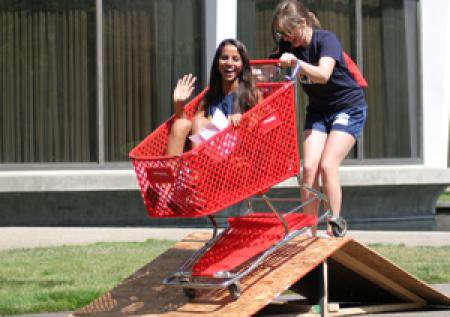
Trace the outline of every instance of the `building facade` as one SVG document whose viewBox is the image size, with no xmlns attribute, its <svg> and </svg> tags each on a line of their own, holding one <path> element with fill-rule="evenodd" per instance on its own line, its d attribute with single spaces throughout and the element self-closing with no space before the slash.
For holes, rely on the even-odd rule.
<svg viewBox="0 0 450 317">
<path fill-rule="evenodd" d="M 265 58 L 274 46 L 270 30 L 272 14 L 278 0 L 124 0 L 22 1 L 2 0 L 0 4 L 0 118 L 1 122 L 0 153 L 0 207 L 4 214 L 3 225 L 151 224 L 158 223 L 146 218 L 128 156 L 129 150 L 172 114 L 171 92 L 178 78 L 185 73 L 194 73 L 198 78 L 197 93 L 207 84 L 209 66 L 217 44 L 224 38 L 238 38 L 247 45 L 252 58 Z M 359 65 L 370 86 L 365 91 L 369 109 L 368 120 L 363 135 L 341 169 L 344 197 L 343 213 L 356 225 L 371 222 L 382 227 L 398 227 L 398 220 L 425 228 L 431 228 L 436 197 L 450 182 L 449 159 L 450 83 L 450 63 L 446 58 L 450 53 L 450 5 L 446 0 L 306 0 L 305 5 L 319 17 L 323 27 L 336 33 L 345 49 Z M 274 190 L 286 193 L 293 190 L 296 180 L 288 180 Z M 305 98 L 300 92 L 298 102 L 300 111 L 299 130 L 301 135 Z"/>
</svg>

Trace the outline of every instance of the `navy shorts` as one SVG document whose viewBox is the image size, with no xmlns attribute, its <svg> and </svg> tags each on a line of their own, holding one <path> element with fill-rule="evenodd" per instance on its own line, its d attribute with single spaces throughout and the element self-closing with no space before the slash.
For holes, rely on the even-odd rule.
<svg viewBox="0 0 450 317">
<path fill-rule="evenodd" d="M 354 106 L 335 112 L 323 114 L 314 110 L 308 109 L 306 117 L 304 130 L 317 130 L 328 134 L 332 131 L 343 131 L 348 133 L 358 140 L 362 132 L 367 116 L 367 104 Z"/>
</svg>

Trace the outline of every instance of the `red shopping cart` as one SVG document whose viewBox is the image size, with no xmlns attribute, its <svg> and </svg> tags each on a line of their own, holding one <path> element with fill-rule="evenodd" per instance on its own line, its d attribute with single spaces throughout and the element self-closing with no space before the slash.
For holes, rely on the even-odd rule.
<svg viewBox="0 0 450 317">
<path fill-rule="evenodd" d="M 173 217 L 208 217 L 213 227 L 213 236 L 207 243 L 182 265 L 178 271 L 164 280 L 165 285 L 182 286 L 187 296 L 194 297 L 196 288 L 228 288 L 235 299 L 240 295 L 239 280 L 251 272 L 268 256 L 289 241 L 317 223 L 326 220 L 331 224 L 335 235 L 345 235 L 346 225 L 344 220 L 331 217 L 331 211 L 327 210 L 319 217 L 300 213 L 303 207 L 315 200 L 326 201 L 326 196 L 312 188 L 304 187 L 314 195 L 307 201 L 301 202 L 299 198 L 270 198 L 265 192 L 273 186 L 300 173 L 294 91 L 294 83 L 282 77 L 277 60 L 260 60 L 251 62 L 254 75 L 259 79 L 258 86 L 264 96 L 263 101 L 244 113 L 238 127 L 229 126 L 195 148 L 178 156 L 165 156 L 168 136 L 174 117 L 165 122 L 130 152 L 144 203 L 150 217 L 162 218 Z M 228 227 L 219 234 L 214 214 L 234 204 L 249 198 L 249 208 L 243 216 L 228 218 Z M 186 105 L 187 116 L 191 119 L 206 89 Z M 286 212 L 281 212 L 274 206 L 279 202 L 293 202 L 299 202 L 297 206 Z M 271 212 L 255 212 L 252 204 L 255 199 L 262 200 Z"/>
</svg>

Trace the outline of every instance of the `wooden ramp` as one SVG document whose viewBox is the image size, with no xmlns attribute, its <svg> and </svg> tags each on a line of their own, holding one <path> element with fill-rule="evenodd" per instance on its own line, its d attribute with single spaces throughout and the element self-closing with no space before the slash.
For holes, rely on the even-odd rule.
<svg viewBox="0 0 450 317">
<path fill-rule="evenodd" d="M 288 308 L 299 313 L 314 311 L 314 304 L 321 304 L 322 310 L 321 315 L 337 316 L 369 312 L 410 309 L 430 305 L 450 305 L 450 298 L 428 286 L 357 241 L 347 238 L 338 238 L 323 239 L 298 237 L 266 260 L 262 265 L 241 281 L 241 297 L 237 300 L 233 300 L 227 290 L 202 290 L 194 300 L 188 300 L 180 288 L 162 286 L 161 282 L 165 277 L 177 270 L 184 261 L 210 237 L 206 234 L 193 233 L 99 298 L 72 315 L 76 316 L 153 316 L 157 315 L 178 316 L 249 316 L 255 314 L 271 303 L 271 310 L 280 311 Z M 292 286 L 299 293 L 305 295 L 309 302 L 282 303 L 272 300 Z M 329 301 L 335 304 L 328 305 Z"/>
</svg>

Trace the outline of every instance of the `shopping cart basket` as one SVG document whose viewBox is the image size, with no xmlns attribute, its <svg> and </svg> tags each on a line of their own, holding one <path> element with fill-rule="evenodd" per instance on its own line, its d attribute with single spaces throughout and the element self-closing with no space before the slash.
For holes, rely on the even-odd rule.
<svg viewBox="0 0 450 317">
<path fill-rule="evenodd" d="M 196 288 L 228 288 L 232 296 L 236 298 L 240 295 L 239 280 L 251 272 L 266 258 L 289 241 L 317 223 L 326 220 L 331 224 L 336 235 L 345 235 L 345 222 L 341 219 L 332 218 L 330 209 L 326 211 L 319 217 L 304 214 L 300 212 L 304 206 L 315 200 L 326 201 L 326 196 L 310 187 L 302 186 L 312 193 L 312 198 L 301 203 L 300 198 L 269 198 L 265 192 L 271 187 L 299 173 L 299 161 L 295 104 L 293 81 L 283 79 L 277 66 L 278 60 L 260 60 L 251 62 L 254 75 L 260 80 L 257 85 L 264 97 L 262 101 L 244 113 L 238 127 L 229 126 L 193 149 L 178 156 L 165 156 L 168 134 L 175 118 L 171 118 L 159 127 L 130 152 L 145 206 L 150 217 L 162 218 L 177 217 L 189 218 L 207 216 L 213 227 L 213 237 L 185 263 L 178 271 L 164 280 L 164 284 L 183 287 L 187 296 L 194 297 Z M 219 234 L 214 214 L 245 199 L 249 199 L 249 208 L 244 215 L 228 219 L 229 226 Z M 205 93 L 206 89 L 185 106 L 188 118 L 192 118 Z M 255 212 L 252 201 L 255 195 L 269 207 L 270 212 Z M 277 210 L 274 204 L 296 201 L 299 205 L 284 213 Z"/>
</svg>

